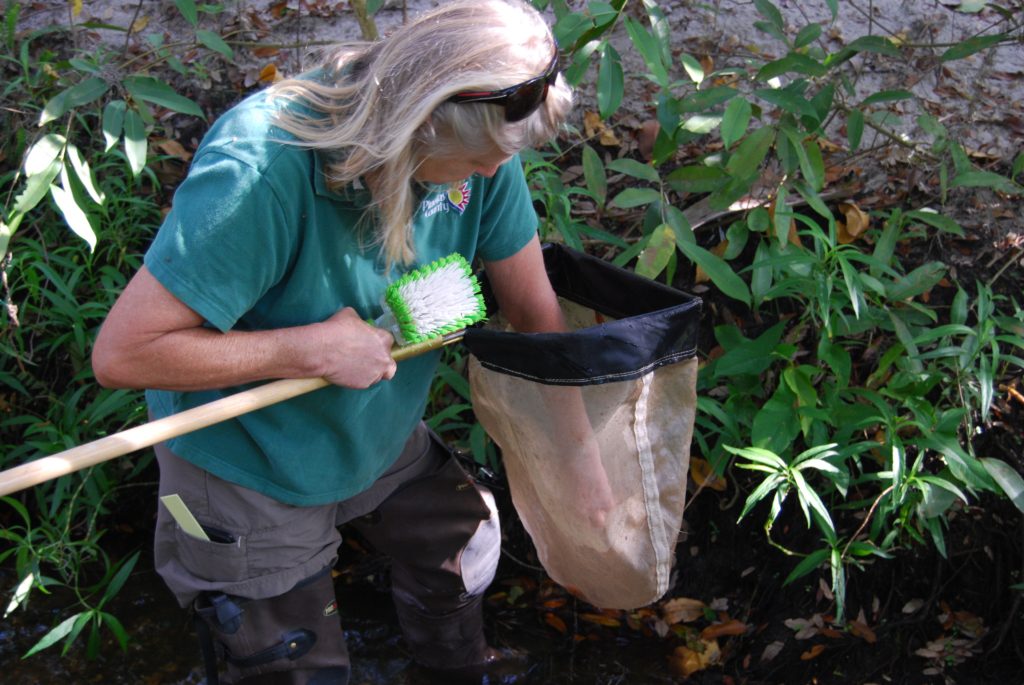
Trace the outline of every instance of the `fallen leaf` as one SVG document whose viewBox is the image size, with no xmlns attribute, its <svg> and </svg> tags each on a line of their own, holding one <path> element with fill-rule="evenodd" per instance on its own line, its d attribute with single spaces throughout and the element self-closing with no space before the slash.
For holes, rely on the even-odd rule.
<svg viewBox="0 0 1024 685">
<path fill-rule="evenodd" d="M 165 139 L 156 142 L 156 147 L 163 152 L 168 155 L 188 162 L 192 157 L 192 153 L 188 152 L 181 143 L 175 140 Z"/>
<path fill-rule="evenodd" d="M 272 57 L 280 54 L 280 48 L 272 46 L 260 46 L 252 49 L 253 55 L 260 58 Z"/>
<path fill-rule="evenodd" d="M 280 73 L 274 63 L 269 63 L 261 69 L 259 76 L 259 81 L 262 83 L 275 83 L 281 81 L 284 77 Z"/>
<path fill-rule="evenodd" d="M 675 598 L 666 602 L 662 607 L 662 614 L 666 622 L 670 624 L 693 622 L 703 617 L 706 604 L 702 601 L 696 599 L 684 598 Z"/>
<path fill-rule="evenodd" d="M 766 646 L 760 657 L 761 661 L 769 661 L 775 658 L 781 652 L 784 647 L 784 643 L 781 641 L 775 641 Z"/>
<path fill-rule="evenodd" d="M 552 613 L 546 613 L 544 619 L 547 624 L 559 632 L 563 634 L 567 632 L 567 627 L 564 621 L 556 615 Z"/>
<path fill-rule="evenodd" d="M 724 492 L 727 487 L 725 478 L 714 473 L 708 461 L 703 459 L 694 457 L 690 462 L 690 476 L 699 487 L 707 487 L 718 492 Z"/>
<path fill-rule="evenodd" d="M 858 620 L 849 622 L 850 633 L 863 639 L 870 644 L 873 644 L 877 642 L 877 637 L 873 630 L 863 622 Z"/>
<path fill-rule="evenodd" d="M 135 19 L 131 25 L 129 33 L 139 33 L 143 31 L 147 27 L 150 20 L 148 16 L 143 15 Z"/>
<path fill-rule="evenodd" d="M 844 216 L 846 220 L 837 222 L 838 236 L 839 242 L 843 244 L 848 244 L 853 242 L 863 234 L 870 227 L 870 217 L 854 203 L 839 203 L 838 207 Z"/>
<path fill-rule="evenodd" d="M 733 619 L 720 623 L 713 624 L 705 628 L 700 635 L 701 639 L 706 640 L 712 640 L 724 636 L 737 636 L 745 634 L 748 628 L 746 624 L 736 619 Z"/>
<path fill-rule="evenodd" d="M 809 650 L 801 654 L 800 659 L 806 661 L 811 660 L 815 658 L 821 654 L 825 649 L 825 645 L 815 645 Z"/>
</svg>

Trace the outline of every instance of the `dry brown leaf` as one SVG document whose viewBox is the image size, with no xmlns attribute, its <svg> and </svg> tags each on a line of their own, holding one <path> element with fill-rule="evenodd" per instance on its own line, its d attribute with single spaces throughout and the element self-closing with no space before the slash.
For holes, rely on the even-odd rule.
<svg viewBox="0 0 1024 685">
<path fill-rule="evenodd" d="M 559 632 L 563 634 L 567 632 L 567 627 L 564 621 L 556 615 L 552 613 L 546 613 L 544 619 L 547 624 Z"/>
<path fill-rule="evenodd" d="M 703 617 L 706 605 L 703 601 L 695 599 L 681 597 L 669 600 L 662 605 L 662 614 L 666 622 L 670 624 L 693 622 Z"/>
<path fill-rule="evenodd" d="M 81 13 L 83 8 L 83 4 L 82 0 L 72 0 L 72 17 L 78 17 Z"/>
<path fill-rule="evenodd" d="M 745 634 L 749 626 L 735 618 L 727 621 L 710 625 L 703 630 L 700 635 L 701 639 L 706 640 L 712 640 L 724 636 L 736 636 Z"/>
<path fill-rule="evenodd" d="M 259 81 L 262 83 L 275 83 L 281 81 L 284 77 L 279 71 L 274 63 L 269 63 L 261 69 L 259 76 Z"/>
<path fill-rule="evenodd" d="M 686 646 L 677 647 L 669 657 L 670 669 L 677 676 L 687 677 L 710 666 L 717 664 L 721 659 L 721 651 L 716 641 L 701 641 L 702 652 Z"/>
<path fill-rule="evenodd" d="M 184 161 L 189 161 L 192 157 L 192 153 L 186 150 L 182 144 L 175 140 L 165 139 L 157 142 L 156 147 L 166 154 L 180 159 Z"/>
<path fill-rule="evenodd" d="M 690 463 L 690 476 L 699 487 L 707 487 L 718 492 L 725 492 L 727 485 L 725 478 L 714 473 L 708 461 L 697 457 L 692 457 Z"/>
<path fill-rule="evenodd" d="M 702 55 L 699 59 L 700 64 L 703 70 L 706 75 L 712 73 L 714 70 L 714 62 L 713 58 L 709 55 Z"/>
<path fill-rule="evenodd" d="M 143 31 L 147 27 L 150 20 L 148 16 L 143 15 L 135 19 L 131 25 L 130 33 L 139 33 Z"/>
<path fill-rule="evenodd" d="M 862 235 L 870 226 L 870 217 L 854 203 L 839 203 L 838 207 L 845 217 L 845 221 L 837 221 L 838 238 L 840 243 L 845 244 L 851 243 Z"/>
<path fill-rule="evenodd" d="M 863 639 L 870 644 L 873 644 L 877 642 L 877 637 L 873 630 L 865 623 L 859 620 L 849 622 L 849 626 L 850 632 L 855 636 Z"/>
<path fill-rule="evenodd" d="M 619 146 L 620 142 L 612 129 L 609 128 L 597 112 L 589 111 L 584 113 L 584 129 L 585 135 L 589 138 L 598 138 L 600 144 L 607 146 Z"/>
<path fill-rule="evenodd" d="M 805 661 L 810 660 L 815 658 L 825 651 L 825 645 L 815 645 L 809 650 L 801 654 L 800 659 Z"/>
<path fill-rule="evenodd" d="M 272 46 L 260 46 L 252 49 L 253 55 L 260 58 L 266 58 L 275 56 L 280 53 L 280 48 Z"/>
</svg>

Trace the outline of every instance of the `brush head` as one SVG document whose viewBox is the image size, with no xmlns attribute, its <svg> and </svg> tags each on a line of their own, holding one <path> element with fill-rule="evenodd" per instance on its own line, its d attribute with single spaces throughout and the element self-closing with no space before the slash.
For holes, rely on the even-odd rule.
<svg viewBox="0 0 1024 685">
<path fill-rule="evenodd" d="M 387 287 L 384 295 L 385 313 L 377 323 L 391 331 L 399 345 L 406 345 L 442 336 L 469 326 L 485 318 L 486 310 L 479 283 L 467 261 L 457 252 L 407 273 Z"/>
</svg>

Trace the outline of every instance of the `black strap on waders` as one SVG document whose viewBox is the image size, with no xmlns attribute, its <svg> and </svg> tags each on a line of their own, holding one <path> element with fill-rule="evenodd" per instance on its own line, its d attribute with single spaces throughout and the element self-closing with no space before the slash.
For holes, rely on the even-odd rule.
<svg viewBox="0 0 1024 685">
<path fill-rule="evenodd" d="M 199 642 L 206 675 L 205 685 L 219 685 L 218 662 L 212 634 L 209 626 L 203 618 L 196 612 L 194 615 L 194 621 Z"/>
</svg>

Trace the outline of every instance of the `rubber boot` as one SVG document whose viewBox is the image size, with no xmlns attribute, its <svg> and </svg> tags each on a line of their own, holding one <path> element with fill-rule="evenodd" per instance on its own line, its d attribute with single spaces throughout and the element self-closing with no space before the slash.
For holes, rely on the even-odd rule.
<svg viewBox="0 0 1024 685">
<path fill-rule="evenodd" d="M 322 572 L 301 582 L 285 594 L 267 599 L 251 600 L 219 593 L 204 593 L 196 603 L 197 616 L 209 627 L 209 634 L 226 664 L 225 683 L 233 685 L 348 685 L 350 662 L 339 618 L 330 569 L 326 567 Z M 204 654 L 213 651 L 204 647 Z"/>
</svg>

